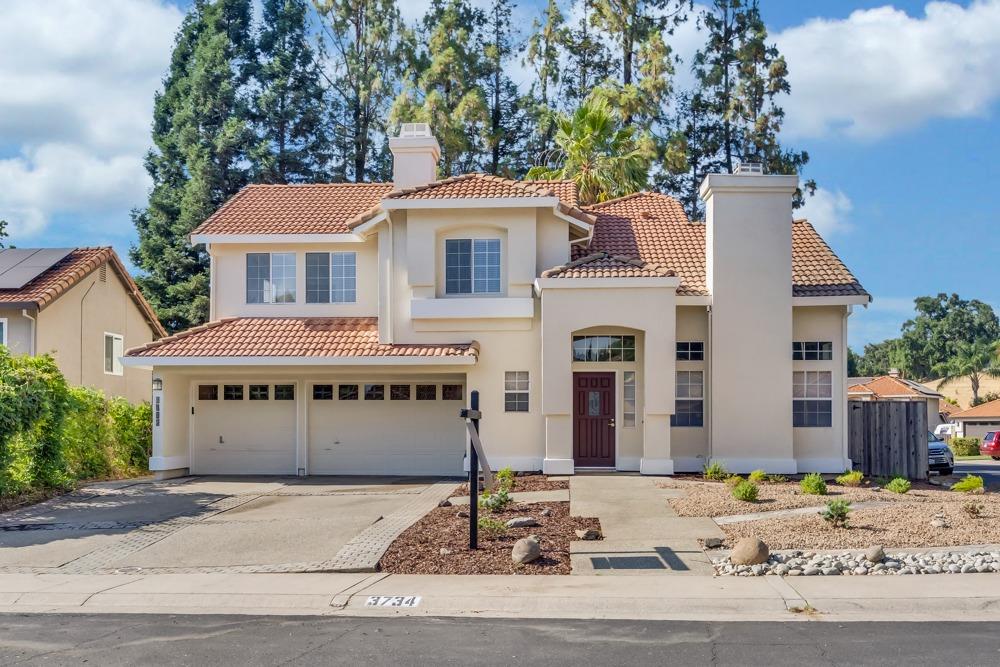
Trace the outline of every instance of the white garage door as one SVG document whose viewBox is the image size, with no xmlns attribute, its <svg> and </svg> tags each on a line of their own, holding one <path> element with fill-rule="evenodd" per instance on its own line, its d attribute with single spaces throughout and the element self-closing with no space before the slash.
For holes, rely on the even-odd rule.
<svg viewBox="0 0 1000 667">
<path fill-rule="evenodd" d="M 309 474 L 376 475 L 461 475 L 466 441 L 465 424 L 457 415 L 464 403 L 464 386 L 457 384 L 426 383 L 374 384 L 333 382 L 326 384 L 319 383 L 309 386 Z"/>
<path fill-rule="evenodd" d="M 196 474 L 296 474 L 296 385 L 289 383 L 261 383 L 199 384 L 195 390 L 191 454 L 191 473 Z"/>
</svg>

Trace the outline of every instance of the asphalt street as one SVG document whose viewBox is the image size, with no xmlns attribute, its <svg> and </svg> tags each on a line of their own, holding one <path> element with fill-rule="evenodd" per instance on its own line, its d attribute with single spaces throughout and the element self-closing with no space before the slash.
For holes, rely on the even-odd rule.
<svg viewBox="0 0 1000 667">
<path fill-rule="evenodd" d="M 1000 461 L 986 460 L 975 460 L 971 461 L 956 461 L 955 474 L 960 477 L 969 474 L 978 475 L 984 477 L 984 484 L 987 489 L 992 491 L 996 490 L 1000 490 Z"/>
<path fill-rule="evenodd" d="M 775 623 L 714 623 L 710 622 L 522 620 L 412 618 L 288 617 L 121 615 L 0 615 L 0 665 L 18 664 L 75 665 L 86 663 L 101 665 L 331 665 L 497 665 L 520 664 L 564 665 L 765 665 L 772 667 L 787 665 L 992 665 L 1000 663 L 1000 650 L 995 623 L 900 623 L 888 622 L 838 623 L 818 621 Z"/>
</svg>

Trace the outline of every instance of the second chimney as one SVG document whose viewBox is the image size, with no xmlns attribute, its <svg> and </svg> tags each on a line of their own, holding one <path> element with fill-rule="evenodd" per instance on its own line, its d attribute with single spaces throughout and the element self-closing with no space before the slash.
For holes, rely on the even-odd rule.
<svg viewBox="0 0 1000 667">
<path fill-rule="evenodd" d="M 401 189 L 422 186 L 435 180 L 437 164 L 440 157 L 440 145 L 431 132 L 428 123 L 403 123 L 397 137 L 389 137 L 389 147 L 393 155 L 393 185 L 395 189 Z"/>
</svg>

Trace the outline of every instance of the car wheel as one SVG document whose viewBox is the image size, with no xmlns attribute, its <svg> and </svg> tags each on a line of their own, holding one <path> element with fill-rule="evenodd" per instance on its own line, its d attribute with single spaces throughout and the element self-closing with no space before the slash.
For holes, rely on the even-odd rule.
<svg viewBox="0 0 1000 667">
<path fill-rule="evenodd" d="M 992 460 L 995 460 L 1000 461 L 1000 456 L 991 456 Z"/>
<path fill-rule="evenodd" d="M 939 474 L 942 476 L 949 476 L 953 474 L 954 470 L 953 468 L 946 468 L 941 470 Z"/>
</svg>

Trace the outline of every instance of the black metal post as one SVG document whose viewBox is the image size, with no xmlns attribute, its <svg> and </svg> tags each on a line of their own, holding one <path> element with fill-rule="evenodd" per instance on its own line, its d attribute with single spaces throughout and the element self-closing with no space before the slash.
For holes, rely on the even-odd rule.
<svg viewBox="0 0 1000 667">
<path fill-rule="evenodd" d="M 470 522 L 470 550 L 476 550 L 478 546 L 478 474 L 479 463 L 476 448 L 470 444 L 469 463 L 469 478 L 470 508 L 469 512 Z M 472 390 L 470 400 L 470 408 L 474 414 L 478 414 L 479 406 L 479 390 Z M 479 418 L 475 417 L 471 420 L 476 433 L 479 434 Z"/>
</svg>

